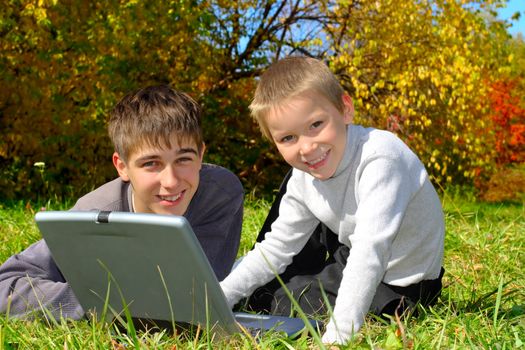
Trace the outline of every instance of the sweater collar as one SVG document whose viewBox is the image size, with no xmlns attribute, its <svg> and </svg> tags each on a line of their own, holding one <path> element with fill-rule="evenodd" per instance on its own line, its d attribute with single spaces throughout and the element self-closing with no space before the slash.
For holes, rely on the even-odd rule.
<svg viewBox="0 0 525 350">
<path fill-rule="evenodd" d="M 343 156 L 334 174 L 331 178 L 335 178 L 345 171 L 350 165 L 358 146 L 359 140 L 359 132 L 360 128 L 355 125 L 351 124 L 347 126 L 347 135 L 345 149 Z"/>
</svg>

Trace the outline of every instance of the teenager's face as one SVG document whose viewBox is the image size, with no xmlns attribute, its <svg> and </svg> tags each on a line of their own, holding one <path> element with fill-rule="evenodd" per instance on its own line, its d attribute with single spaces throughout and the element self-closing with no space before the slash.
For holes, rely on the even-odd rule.
<svg viewBox="0 0 525 350">
<path fill-rule="evenodd" d="M 271 110 L 266 119 L 267 125 L 274 142 L 285 161 L 293 167 L 306 172 L 318 179 L 325 180 L 333 176 L 343 156 L 346 143 L 346 126 L 352 121 L 353 107 L 350 97 L 346 95 L 343 98 L 344 112 L 340 112 L 334 105 L 321 95 L 311 91 L 307 91 L 285 101 L 279 106 Z"/>
<path fill-rule="evenodd" d="M 135 212 L 178 215 L 184 215 L 199 185 L 199 172 L 201 168 L 204 146 L 200 154 L 194 141 L 185 138 L 181 141 L 175 134 L 171 140 L 171 147 L 159 148 L 148 146 L 141 147 L 130 155 L 125 163 L 115 151 L 113 158 L 113 162 L 121 178 L 125 181 L 130 181 L 132 187 L 134 208 Z"/>
</svg>

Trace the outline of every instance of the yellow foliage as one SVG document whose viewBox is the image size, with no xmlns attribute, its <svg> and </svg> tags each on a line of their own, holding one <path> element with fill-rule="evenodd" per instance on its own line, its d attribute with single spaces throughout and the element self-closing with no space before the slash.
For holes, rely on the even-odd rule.
<svg viewBox="0 0 525 350">
<path fill-rule="evenodd" d="M 411 0 L 403 1 L 377 0 L 359 2 L 359 6 L 340 6 L 336 12 L 341 21 L 339 30 L 333 34 L 348 46 L 344 49 L 336 44 L 332 48 L 336 58 L 332 62 L 333 69 L 338 72 L 345 72 L 341 80 L 347 90 L 352 92 L 358 101 L 355 122 L 382 128 L 390 127 L 388 120 L 394 115 L 405 120 L 402 127 L 392 129 L 412 147 L 429 167 L 429 171 L 435 180 L 444 184 L 452 179 L 458 182 L 471 182 L 474 176 L 482 170 L 490 172 L 493 166 L 494 151 L 485 133 L 487 114 L 487 80 L 494 79 L 492 67 L 502 66 L 498 43 L 506 40 L 506 33 L 501 26 L 489 26 L 480 13 L 473 10 L 478 1 L 460 0 Z M 485 4 L 501 2 L 497 0 L 487 0 Z M 511 61 L 511 57 L 503 56 L 504 61 Z M 479 147 L 470 147 L 476 141 Z"/>
</svg>

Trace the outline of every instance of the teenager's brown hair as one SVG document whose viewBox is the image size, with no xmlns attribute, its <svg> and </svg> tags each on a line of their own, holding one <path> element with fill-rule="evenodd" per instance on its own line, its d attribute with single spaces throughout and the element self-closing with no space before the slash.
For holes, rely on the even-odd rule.
<svg viewBox="0 0 525 350">
<path fill-rule="evenodd" d="M 190 96 L 165 85 L 142 88 L 123 97 L 112 110 L 108 128 L 109 135 L 113 143 L 115 150 L 123 160 L 127 161 L 130 154 L 145 145 L 156 147 L 171 147 L 170 140 L 174 134 L 182 139 L 186 138 L 195 142 L 199 152 L 202 152 L 203 140 L 201 125 L 201 108 Z"/>
</svg>

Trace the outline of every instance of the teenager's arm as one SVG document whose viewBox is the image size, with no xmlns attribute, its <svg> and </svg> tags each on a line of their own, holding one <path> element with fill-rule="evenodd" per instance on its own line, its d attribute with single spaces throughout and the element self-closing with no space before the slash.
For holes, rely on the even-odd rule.
<svg viewBox="0 0 525 350">
<path fill-rule="evenodd" d="M 41 312 L 43 305 L 57 320 L 60 316 L 73 319 L 79 319 L 83 317 L 84 311 L 55 263 L 44 240 L 40 240 L 22 252 L 11 257 L 0 267 L 0 313 L 6 313 L 8 309 L 10 315 L 23 317 L 33 312 Z M 79 199 L 71 210 L 104 210 L 129 211 L 129 184 L 123 182 L 118 178 Z"/>
<path fill-rule="evenodd" d="M 44 241 L 40 240 L 22 252 L 11 257 L 0 267 L 0 313 L 5 313 L 9 311 L 9 315 L 19 317 L 30 316 L 35 313 L 41 313 L 44 308 L 56 319 L 64 318 L 79 319 L 85 314 L 69 286 L 65 281 L 53 260 L 49 250 Z M 47 311 L 44 315 L 48 315 Z"/>
</svg>

